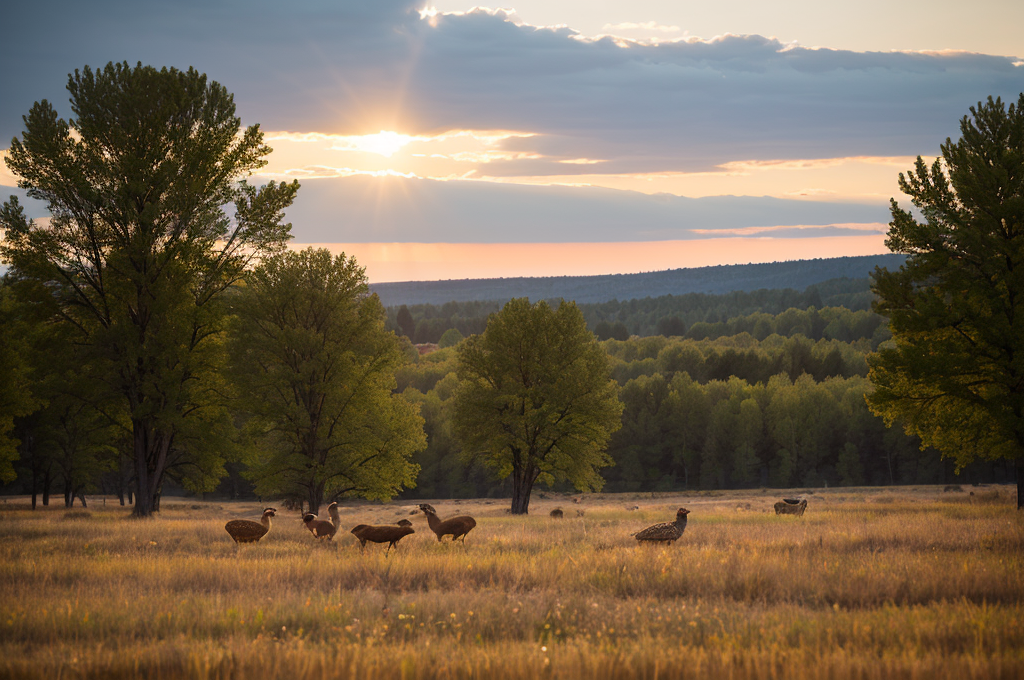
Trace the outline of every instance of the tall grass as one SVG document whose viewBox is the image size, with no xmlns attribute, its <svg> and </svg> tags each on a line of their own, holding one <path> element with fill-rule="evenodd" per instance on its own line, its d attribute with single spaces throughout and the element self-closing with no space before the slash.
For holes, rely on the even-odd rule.
<svg viewBox="0 0 1024 680">
<path fill-rule="evenodd" d="M 256 505 L 168 503 L 157 520 L 132 520 L 121 508 L 34 512 L 0 504 L 0 673 L 6 677 L 410 678 L 445 677 L 728 677 L 733 678 L 1024 677 L 1024 527 L 1005 489 L 974 496 L 917 490 L 816 492 L 805 517 L 776 516 L 768 511 L 775 498 L 762 493 L 632 499 L 610 496 L 587 498 L 584 516 L 548 519 L 549 502 L 535 503 L 535 516 L 514 519 L 492 503 L 434 504 L 442 514 L 469 513 L 480 522 L 465 544 L 437 543 L 421 515 L 413 518 L 417 533 L 404 539 L 390 556 L 369 546 L 364 553 L 343 528 L 359 523 L 393 521 L 408 512 L 392 505 L 347 509 L 337 541 L 318 545 L 295 516 L 282 514 L 260 544 L 235 546 L 222 527 L 227 518 L 259 515 Z M 638 546 L 629 534 L 656 521 L 668 521 L 681 504 L 693 511 L 686 533 L 674 546 Z"/>
</svg>

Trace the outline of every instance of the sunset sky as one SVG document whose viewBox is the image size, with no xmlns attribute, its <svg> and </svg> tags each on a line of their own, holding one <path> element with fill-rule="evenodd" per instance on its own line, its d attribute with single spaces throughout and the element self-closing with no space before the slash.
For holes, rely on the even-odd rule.
<svg viewBox="0 0 1024 680">
<path fill-rule="evenodd" d="M 318 243 L 356 256 L 372 282 L 502 276 L 623 273 L 693 266 L 883 252 L 889 197 L 898 196 L 897 178 L 918 156 L 933 157 L 970 107 L 991 94 L 1013 102 L 1024 89 L 1024 3 L 1001 0 L 829 3 L 795 0 L 771 3 L 737 0 L 719 2 L 526 0 L 498 9 L 481 9 L 460 0 L 284 3 L 261 0 L 98 0 L 89 3 L 43 0 L 7 8 L 0 50 L 0 149 L 6 149 L 33 101 L 47 98 L 69 117 L 65 85 L 69 71 L 114 60 L 199 69 L 232 90 L 244 124 L 260 123 L 273 150 L 264 178 L 301 180 L 303 186 L 289 216 L 297 244 Z M 11 193 L 15 178 L 0 170 L 0 195 Z"/>
</svg>

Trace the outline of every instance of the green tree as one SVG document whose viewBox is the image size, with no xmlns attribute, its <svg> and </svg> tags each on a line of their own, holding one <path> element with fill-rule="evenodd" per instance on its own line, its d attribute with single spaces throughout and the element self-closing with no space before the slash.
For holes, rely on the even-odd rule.
<svg viewBox="0 0 1024 680">
<path fill-rule="evenodd" d="M 55 318 L 77 330 L 79 343 L 93 350 L 93 360 L 107 362 L 106 376 L 125 402 L 133 434 L 133 455 L 138 492 L 135 513 L 141 517 L 153 513 L 175 440 L 212 400 L 211 348 L 222 332 L 221 293 L 244 274 L 251 261 L 283 247 L 291 226 L 281 222 L 283 209 L 292 202 L 299 185 L 272 183 L 258 190 L 243 179 L 264 164 L 268 149 L 257 125 L 243 129 L 228 90 L 197 72 L 110 63 L 101 70 L 84 69 L 69 76 L 68 86 L 74 118 L 62 121 L 48 101 L 37 102 L 24 118 L 25 133 L 12 141 L 7 163 L 31 197 L 48 202 L 50 223 L 31 223 L 13 197 L 0 212 L 0 227 L 7 230 L 0 256 L 12 265 L 13 276 L 42 283 Z M 224 209 L 233 203 L 233 217 Z"/>
<path fill-rule="evenodd" d="M 479 450 L 501 478 L 512 476 L 512 514 L 527 514 L 532 486 L 538 481 L 549 485 L 567 479 L 579 490 L 598 489 L 604 483 L 597 470 L 612 463 L 604 449 L 611 434 L 621 426 L 622 403 L 617 399 L 617 386 L 609 377 L 609 360 L 574 303 L 563 302 L 555 311 L 545 301 L 533 305 L 525 298 L 511 300 L 502 310 L 490 317 L 484 334 L 468 338 L 459 348 L 458 376 L 461 382 L 455 399 L 454 428 L 468 454 Z"/>
<path fill-rule="evenodd" d="M 961 138 L 956 143 L 947 138 L 930 169 L 919 156 L 913 171 L 899 177 L 899 186 L 920 211 L 923 221 L 891 200 L 892 219 L 886 246 L 909 257 L 899 271 L 875 270 L 876 311 L 889 318 L 894 341 L 870 358 L 870 378 L 877 388 L 867 397 L 871 409 L 890 424 L 897 423 L 956 462 L 958 469 L 976 458 L 1015 460 L 1017 472 L 1018 508 L 1024 507 L 1024 92 L 1015 106 L 992 98 L 972 109 L 960 122 Z"/>
<path fill-rule="evenodd" d="M 33 394 L 28 338 L 29 328 L 21 316 L 11 288 L 4 279 L 0 284 L 0 343 L 0 375 L 4 376 L 4 386 L 0 390 L 0 483 L 12 482 L 15 478 L 14 462 L 18 459 L 19 438 L 15 437 L 15 419 L 29 415 L 41 405 L 37 396 Z"/>
<path fill-rule="evenodd" d="M 439 348 L 443 349 L 454 346 L 461 342 L 464 338 L 463 334 L 456 328 L 448 328 L 441 336 L 438 342 Z"/>
<path fill-rule="evenodd" d="M 245 409 L 256 416 L 251 428 L 258 436 L 249 461 L 258 494 L 282 494 L 308 501 L 314 513 L 323 502 L 348 496 L 388 500 L 404 487 L 414 486 L 418 467 L 409 458 L 426 446 L 423 424 L 415 406 L 392 391 L 396 385 L 395 372 L 406 360 L 397 335 L 385 329 L 386 313 L 377 296 L 369 293 L 364 271 L 353 258 L 332 257 L 328 250 L 310 248 L 299 252 L 287 251 L 268 259 L 251 274 L 237 299 L 237 327 L 232 335 L 236 374 Z"/>
<path fill-rule="evenodd" d="M 407 306 L 402 304 L 397 314 L 397 323 L 402 334 L 411 340 L 414 338 L 415 334 L 416 324 Z"/>
</svg>

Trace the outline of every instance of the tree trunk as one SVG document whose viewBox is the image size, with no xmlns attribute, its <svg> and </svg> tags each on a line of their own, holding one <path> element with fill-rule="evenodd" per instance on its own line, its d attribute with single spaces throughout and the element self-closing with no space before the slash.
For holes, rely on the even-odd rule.
<svg viewBox="0 0 1024 680">
<path fill-rule="evenodd" d="M 1016 459 L 1015 471 L 1016 473 L 1017 497 L 1017 509 L 1020 510 L 1024 507 L 1024 456 Z"/>
<path fill-rule="evenodd" d="M 528 514 L 528 508 L 533 485 L 540 471 L 531 470 L 513 470 L 513 484 L 511 513 L 514 515 L 524 515 Z"/>
<path fill-rule="evenodd" d="M 159 495 L 168 454 L 172 441 L 172 435 L 158 432 L 150 423 L 136 420 L 133 424 L 133 448 L 137 487 L 135 507 L 132 514 L 137 517 L 148 517 L 159 510 Z"/>
<path fill-rule="evenodd" d="M 49 467 L 47 467 L 43 477 L 43 492 L 42 503 L 44 507 L 49 506 L 50 490 L 52 481 Z"/>
</svg>

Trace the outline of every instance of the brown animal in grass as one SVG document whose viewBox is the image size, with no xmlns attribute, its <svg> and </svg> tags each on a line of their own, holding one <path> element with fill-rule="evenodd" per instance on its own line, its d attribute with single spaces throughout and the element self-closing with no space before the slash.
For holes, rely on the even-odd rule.
<svg viewBox="0 0 1024 680">
<path fill-rule="evenodd" d="M 678 508 L 675 522 L 667 522 L 654 525 L 634 534 L 636 540 L 640 543 L 649 542 L 653 543 L 658 542 L 662 542 L 671 543 L 677 540 L 682 536 L 687 524 L 687 515 L 691 512 L 684 508 Z"/>
<path fill-rule="evenodd" d="M 314 537 L 321 539 L 332 540 L 338 529 L 340 522 L 340 516 L 337 507 L 337 503 L 332 502 L 328 507 L 328 512 L 332 521 L 319 520 L 316 515 L 309 513 L 303 517 L 303 521 L 306 527 Z"/>
<path fill-rule="evenodd" d="M 784 514 L 789 514 L 798 516 L 802 516 L 807 506 L 807 499 L 798 500 L 794 499 L 785 499 L 774 504 L 774 510 L 777 515 Z"/>
<path fill-rule="evenodd" d="M 466 535 L 476 526 L 476 520 L 469 516 L 458 516 L 444 520 L 439 519 L 435 509 L 428 504 L 420 504 L 419 506 L 426 516 L 429 528 L 435 533 L 439 543 L 445 535 L 451 535 L 453 542 L 461 537 L 464 544 Z"/>
<path fill-rule="evenodd" d="M 561 508 L 555 508 L 550 511 L 549 515 L 553 519 L 563 519 L 564 514 Z"/>
<path fill-rule="evenodd" d="M 397 548 L 397 542 L 402 538 L 415 532 L 410 521 L 409 525 L 357 525 L 350 530 L 360 543 L 361 549 L 365 549 L 366 542 L 381 543 L 389 543 L 386 553 L 393 547 Z"/>
<path fill-rule="evenodd" d="M 268 507 L 264 510 L 260 522 L 256 522 L 251 520 L 232 520 L 226 523 L 225 529 L 236 543 L 252 543 L 257 542 L 268 533 L 271 527 L 271 518 L 276 516 L 276 509 Z"/>
<path fill-rule="evenodd" d="M 403 526 L 410 527 L 413 525 L 411 521 L 407 519 L 404 518 L 399 520 L 396 524 L 398 525 L 396 526 Z"/>
</svg>

